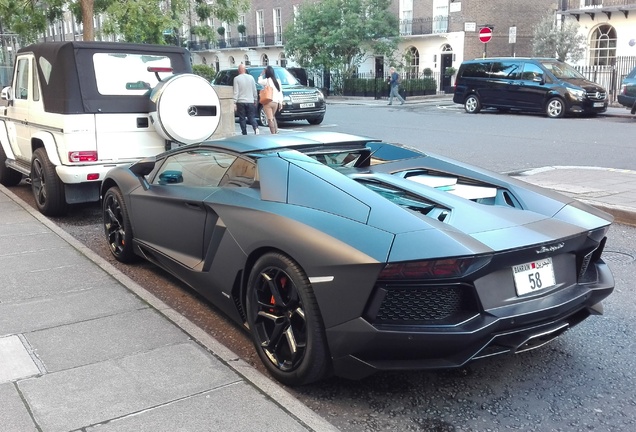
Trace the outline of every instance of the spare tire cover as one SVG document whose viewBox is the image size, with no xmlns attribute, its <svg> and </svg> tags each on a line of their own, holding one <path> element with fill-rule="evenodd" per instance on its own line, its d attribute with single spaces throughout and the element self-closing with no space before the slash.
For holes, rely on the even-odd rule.
<svg viewBox="0 0 636 432">
<path fill-rule="evenodd" d="M 151 106 L 149 111 L 151 120 L 157 132 L 165 139 L 185 144 L 190 144 L 200 142 L 210 138 L 219 125 L 221 112 L 219 97 L 210 83 L 202 77 L 192 74 L 180 74 L 171 77 L 159 83 L 152 91 L 150 95 Z"/>
</svg>

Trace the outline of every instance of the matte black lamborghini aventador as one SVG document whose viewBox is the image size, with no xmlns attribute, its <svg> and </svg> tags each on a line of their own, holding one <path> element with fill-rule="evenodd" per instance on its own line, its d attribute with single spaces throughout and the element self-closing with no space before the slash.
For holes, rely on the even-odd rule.
<svg viewBox="0 0 636 432">
<path fill-rule="evenodd" d="M 249 330 L 261 359 L 275 378 L 291 386 L 311 382 L 332 375 L 362 378 L 377 370 L 457 367 L 477 358 L 508 352 L 520 352 L 540 346 L 601 309 L 600 301 L 613 292 L 613 276 L 601 257 L 611 216 L 574 200 L 509 177 L 409 148 L 362 137 L 325 132 L 276 135 L 240 136 L 183 147 L 108 173 L 102 188 L 105 234 L 114 257 L 125 263 L 140 255 L 184 281 Z"/>
</svg>

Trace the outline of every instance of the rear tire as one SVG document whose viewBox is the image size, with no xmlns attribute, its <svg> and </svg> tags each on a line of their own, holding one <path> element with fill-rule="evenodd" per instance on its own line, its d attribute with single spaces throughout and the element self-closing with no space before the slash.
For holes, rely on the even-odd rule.
<svg viewBox="0 0 636 432">
<path fill-rule="evenodd" d="M 307 276 L 298 264 L 288 257 L 280 253 L 267 253 L 258 259 L 251 270 L 247 287 L 246 309 L 249 326 L 257 353 L 272 376 L 284 384 L 292 386 L 307 384 L 328 377 L 331 372 L 331 361 L 327 346 L 323 322 L 313 290 Z"/>
<path fill-rule="evenodd" d="M 36 206 L 41 213 L 47 216 L 62 216 L 66 214 L 67 210 L 67 204 L 65 198 L 64 185 L 59 178 L 55 170 L 55 166 L 51 163 L 44 148 L 37 148 L 33 154 L 31 168 L 31 184 Z"/>
<path fill-rule="evenodd" d="M 464 107 L 466 112 L 470 114 L 475 114 L 481 111 L 481 103 L 479 99 L 476 95 L 472 94 L 465 99 Z"/>
<path fill-rule="evenodd" d="M 550 99 L 547 103 L 545 108 L 546 114 L 549 118 L 562 118 L 565 113 L 565 105 L 562 99 L 558 97 L 555 97 Z"/>
<path fill-rule="evenodd" d="M 6 162 L 7 158 L 1 144 L 0 147 L 0 183 L 5 186 L 9 187 L 19 184 L 22 179 L 22 174 L 6 166 Z"/>
</svg>

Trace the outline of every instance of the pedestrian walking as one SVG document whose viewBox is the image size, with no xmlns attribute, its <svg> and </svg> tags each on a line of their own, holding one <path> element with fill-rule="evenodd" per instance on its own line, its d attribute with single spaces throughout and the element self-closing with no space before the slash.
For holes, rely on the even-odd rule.
<svg viewBox="0 0 636 432">
<path fill-rule="evenodd" d="M 256 87 L 255 81 L 252 76 L 246 73 L 246 69 L 244 64 L 240 64 L 238 68 L 238 74 L 233 81 L 233 97 L 236 115 L 239 117 L 239 123 L 242 135 L 247 135 L 247 122 L 251 125 L 255 134 L 259 134 L 258 125 L 256 119 L 256 109 L 258 102 L 258 93 Z"/>
<path fill-rule="evenodd" d="M 394 67 L 390 67 L 390 76 L 389 80 L 390 88 L 389 101 L 388 105 L 392 105 L 393 99 L 395 96 L 399 100 L 401 105 L 405 104 L 405 100 L 400 96 L 399 91 L 399 84 L 400 78 Z"/>
<path fill-rule="evenodd" d="M 278 129 L 275 115 L 278 110 L 282 109 L 283 96 L 280 84 L 275 75 L 274 69 L 270 66 L 266 66 L 258 80 L 259 84 L 264 86 L 268 86 L 272 88 L 272 99 L 269 103 L 263 104 L 263 108 L 267 117 L 269 129 L 272 134 L 278 134 Z"/>
</svg>

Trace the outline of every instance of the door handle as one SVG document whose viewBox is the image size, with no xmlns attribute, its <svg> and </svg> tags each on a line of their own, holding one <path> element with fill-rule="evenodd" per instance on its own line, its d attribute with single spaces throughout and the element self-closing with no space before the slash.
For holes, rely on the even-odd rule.
<svg viewBox="0 0 636 432">
<path fill-rule="evenodd" d="M 202 210 L 204 209 L 203 204 L 204 203 L 198 202 L 184 202 L 185 206 L 192 209 Z"/>
</svg>

